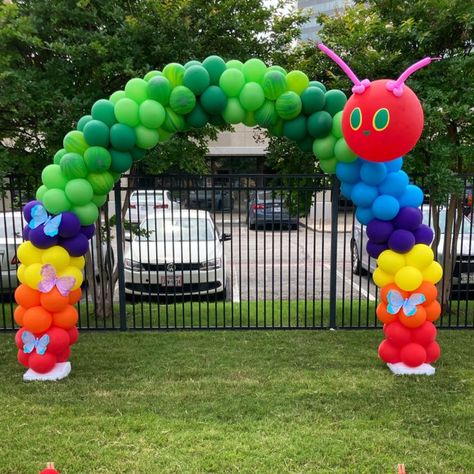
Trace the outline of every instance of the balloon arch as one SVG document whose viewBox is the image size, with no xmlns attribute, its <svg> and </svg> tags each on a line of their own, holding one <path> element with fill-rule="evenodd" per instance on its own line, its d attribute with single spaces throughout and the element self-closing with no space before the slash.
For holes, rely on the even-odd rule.
<svg viewBox="0 0 474 474">
<path fill-rule="evenodd" d="M 312 151 L 325 172 L 336 175 L 341 182 L 341 193 L 355 203 L 358 222 L 367 226 L 367 252 L 378 261 L 373 278 L 381 293 L 381 301 L 376 311 L 378 319 L 384 323 L 385 338 L 379 346 L 379 355 L 393 370 L 408 373 L 434 373 L 434 368 L 428 365 L 439 357 L 434 322 L 441 313 L 435 285 L 442 276 L 441 266 L 435 261 L 430 245 L 434 234 L 422 221 L 423 191 L 409 182 L 401 156 L 412 149 L 420 137 L 423 126 L 423 111 L 415 94 L 403 83 L 411 73 L 430 62 L 428 57 L 412 66 L 396 80 L 361 81 L 337 55 L 321 44 L 320 49 L 338 63 L 354 84 L 350 100 L 339 90 L 327 90 L 320 82 L 310 81 L 302 71 L 287 72 L 279 66 L 267 66 L 259 59 L 223 61 L 219 56 L 210 56 L 202 62 L 191 61 L 184 65 L 173 63 L 166 65 L 162 71 L 151 71 L 144 77 L 129 80 L 124 89 L 94 103 L 90 114 L 80 118 L 76 129 L 65 135 L 62 148 L 54 155 L 54 163 L 44 167 L 35 200 L 25 205 L 23 212 L 27 223 L 23 232 L 24 242 L 18 247 L 18 278 L 21 283 L 15 293 L 17 306 L 14 317 L 20 328 L 16 335 L 19 362 L 30 369 L 24 378 L 58 379 L 70 372 L 70 348 L 78 339 L 76 303 L 80 300 L 85 258 L 99 212 L 114 184 L 146 151 L 167 140 L 175 133 L 211 124 L 236 123 L 267 128 L 273 136 L 284 136 L 297 142 L 303 150 Z"/>
</svg>

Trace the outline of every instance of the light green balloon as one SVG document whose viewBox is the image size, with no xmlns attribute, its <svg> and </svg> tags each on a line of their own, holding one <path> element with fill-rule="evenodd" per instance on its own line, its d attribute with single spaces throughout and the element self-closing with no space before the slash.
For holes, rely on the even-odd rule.
<svg viewBox="0 0 474 474">
<path fill-rule="evenodd" d="M 140 122 L 139 117 L 139 106 L 137 102 L 128 97 L 118 101 L 115 105 L 114 110 L 117 121 L 120 123 L 133 127 L 137 126 Z"/>
<path fill-rule="evenodd" d="M 337 141 L 335 137 L 331 134 L 323 138 L 316 138 L 313 143 L 313 152 L 317 159 L 322 160 L 328 160 L 334 157 L 334 149 Z"/>
<path fill-rule="evenodd" d="M 171 133 L 175 133 L 184 130 L 185 124 L 184 117 L 174 112 L 171 108 L 167 107 L 166 112 L 165 120 L 161 128 Z"/>
<path fill-rule="evenodd" d="M 60 189 L 49 189 L 42 195 L 42 201 L 44 206 L 49 213 L 54 214 L 58 214 L 67 211 L 71 208 L 71 204 L 66 195 L 64 190 Z"/>
<path fill-rule="evenodd" d="M 309 86 L 309 79 L 307 75 L 301 71 L 295 70 L 288 73 L 286 77 L 287 85 L 289 90 L 295 91 L 298 95 L 301 95 L 305 89 Z"/>
<path fill-rule="evenodd" d="M 302 104 L 301 100 L 299 96 L 296 92 L 292 91 L 287 91 L 282 94 L 277 98 L 276 103 L 276 110 L 280 117 L 285 120 L 290 120 L 296 117 L 300 114 L 302 108 Z"/>
<path fill-rule="evenodd" d="M 148 89 L 148 82 L 143 79 L 139 78 L 133 78 L 126 83 L 125 89 L 125 93 L 127 97 L 133 100 L 138 103 L 142 102 L 148 98 L 147 87 Z"/>
<path fill-rule="evenodd" d="M 63 140 L 63 146 L 67 152 L 72 153 L 77 153 L 82 155 L 89 146 L 84 137 L 83 132 L 75 130 L 74 131 L 68 132 L 65 136 Z"/>
<path fill-rule="evenodd" d="M 73 179 L 68 182 L 65 188 L 66 196 L 70 202 L 74 205 L 84 205 L 91 201 L 94 193 L 91 184 L 85 179 L 80 178 L 78 179 Z"/>
<path fill-rule="evenodd" d="M 258 83 L 254 82 L 249 82 L 244 85 L 239 95 L 239 100 L 244 109 L 251 111 L 255 111 L 260 108 L 263 104 L 265 100 L 265 96 L 262 87 Z"/>
<path fill-rule="evenodd" d="M 285 77 L 287 73 L 287 71 L 282 67 L 277 65 L 273 65 L 273 66 L 268 67 L 267 71 L 277 71 L 281 72 Z"/>
<path fill-rule="evenodd" d="M 170 132 L 161 128 L 158 130 L 159 134 L 159 143 L 163 143 L 168 141 L 173 135 L 174 134 Z"/>
<path fill-rule="evenodd" d="M 48 189 L 45 185 L 41 185 L 37 190 L 35 196 L 37 200 L 41 200 L 42 202 L 44 194 L 48 191 Z"/>
<path fill-rule="evenodd" d="M 170 82 L 173 87 L 183 84 L 185 70 L 184 66 L 178 63 L 170 63 L 164 67 L 163 72 L 163 76 L 167 78 Z"/>
<path fill-rule="evenodd" d="M 270 100 L 265 100 L 264 104 L 255 112 L 255 118 L 258 124 L 259 125 L 265 128 L 273 127 L 277 122 L 279 118 L 275 108 L 275 103 Z"/>
<path fill-rule="evenodd" d="M 60 166 L 56 164 L 52 164 L 45 167 L 42 172 L 41 177 L 43 183 L 47 188 L 51 189 L 53 188 L 64 189 L 67 183 L 67 178 L 62 174 Z"/>
<path fill-rule="evenodd" d="M 154 100 L 149 99 L 140 104 L 139 109 L 139 119 L 142 125 L 148 128 L 152 129 L 156 129 L 160 127 L 164 122 L 166 113 L 164 107 L 158 102 Z"/>
<path fill-rule="evenodd" d="M 144 125 L 140 125 L 135 128 L 136 140 L 137 146 L 143 149 L 150 149 L 157 145 L 159 138 L 159 134 L 157 130 L 150 129 L 143 126 Z"/>
<path fill-rule="evenodd" d="M 99 208 L 107 202 L 107 195 L 93 195 L 92 200 L 91 198 L 92 203 L 96 205 Z"/>
<path fill-rule="evenodd" d="M 192 91 L 188 87 L 182 86 L 176 86 L 172 91 L 170 97 L 170 106 L 173 111 L 181 115 L 184 115 L 192 111 L 196 103 L 196 98 Z"/>
<path fill-rule="evenodd" d="M 222 115 L 224 119 L 227 123 L 234 124 L 240 123 L 244 120 L 246 112 L 240 103 L 238 98 L 233 97 L 229 97 L 226 107 L 223 112 Z"/>
<path fill-rule="evenodd" d="M 257 123 L 255 116 L 255 113 L 250 111 L 247 111 L 244 118 L 242 122 L 247 126 L 249 127 L 253 127 L 258 124 Z"/>
<path fill-rule="evenodd" d="M 161 71 L 153 70 L 151 71 L 150 71 L 145 75 L 143 79 L 148 82 L 152 77 L 161 76 L 162 76 L 162 72 Z"/>
<path fill-rule="evenodd" d="M 125 93 L 125 91 L 120 90 L 115 92 L 109 97 L 110 103 L 111 101 L 114 105 L 120 100 L 127 97 Z"/>
<path fill-rule="evenodd" d="M 242 67 L 242 71 L 244 74 L 246 82 L 252 82 L 261 83 L 266 72 L 267 68 L 264 62 L 256 58 L 253 58 L 246 61 Z"/>
<path fill-rule="evenodd" d="M 324 160 L 319 162 L 320 168 L 326 173 L 331 174 L 335 174 L 336 170 L 337 161 L 335 157 L 330 159 Z"/>
<path fill-rule="evenodd" d="M 332 125 L 332 133 L 335 137 L 339 138 L 343 138 L 342 125 L 342 116 L 343 112 L 341 111 L 334 115 Z"/>
<path fill-rule="evenodd" d="M 193 66 L 200 66 L 201 64 L 201 62 L 196 60 L 191 60 L 184 64 L 184 67 L 186 70 Z"/>
<path fill-rule="evenodd" d="M 164 106 L 168 105 L 171 92 L 172 86 L 170 82 L 166 77 L 162 76 L 155 76 L 149 80 L 148 87 L 148 92 L 149 98 L 159 102 Z"/>
<path fill-rule="evenodd" d="M 336 143 L 334 149 L 334 154 L 338 161 L 349 163 L 353 162 L 357 157 L 355 153 L 349 148 L 344 138 L 339 138 Z"/>
<path fill-rule="evenodd" d="M 97 206 L 92 202 L 90 202 L 85 205 L 81 206 L 76 206 L 72 207 L 71 211 L 78 217 L 82 226 L 93 224 L 97 221 L 99 215 L 99 211 Z"/>
<path fill-rule="evenodd" d="M 229 60 L 228 62 L 227 60 L 226 67 L 228 69 L 235 69 L 242 70 L 243 66 L 243 64 L 241 61 L 237 60 Z"/>
<path fill-rule="evenodd" d="M 233 68 L 224 71 L 220 77 L 219 82 L 219 86 L 224 92 L 228 97 L 237 97 L 244 86 L 245 82 L 245 78 L 243 73 L 240 70 Z"/>
<path fill-rule="evenodd" d="M 66 154 L 67 154 L 67 151 L 63 148 L 62 148 L 56 152 L 53 159 L 53 163 L 59 165 L 62 157 Z"/>
</svg>

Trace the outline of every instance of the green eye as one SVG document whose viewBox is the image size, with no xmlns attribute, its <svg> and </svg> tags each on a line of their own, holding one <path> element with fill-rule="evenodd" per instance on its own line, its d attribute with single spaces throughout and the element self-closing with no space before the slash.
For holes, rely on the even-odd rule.
<svg viewBox="0 0 474 474">
<path fill-rule="evenodd" d="M 356 131 L 359 129 L 362 123 L 362 115 L 361 110 L 358 106 L 352 110 L 350 117 L 350 125 L 353 130 Z"/>
<path fill-rule="evenodd" d="M 390 114 L 387 108 L 381 108 L 374 114 L 373 121 L 373 128 L 377 131 L 382 131 L 386 129 L 390 121 Z"/>
</svg>

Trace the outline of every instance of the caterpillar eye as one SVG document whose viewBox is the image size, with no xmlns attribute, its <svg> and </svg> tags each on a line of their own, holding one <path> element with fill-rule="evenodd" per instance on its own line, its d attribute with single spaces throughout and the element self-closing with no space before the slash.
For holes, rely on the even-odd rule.
<svg viewBox="0 0 474 474">
<path fill-rule="evenodd" d="M 358 107 L 357 107 L 352 110 L 350 117 L 350 125 L 352 129 L 352 130 L 356 131 L 361 127 L 362 121 L 362 113 L 360 108 Z"/>
<path fill-rule="evenodd" d="M 381 108 L 375 112 L 373 119 L 373 128 L 377 131 L 382 131 L 386 129 L 389 124 L 390 120 L 390 114 L 388 109 L 386 108 Z"/>
</svg>

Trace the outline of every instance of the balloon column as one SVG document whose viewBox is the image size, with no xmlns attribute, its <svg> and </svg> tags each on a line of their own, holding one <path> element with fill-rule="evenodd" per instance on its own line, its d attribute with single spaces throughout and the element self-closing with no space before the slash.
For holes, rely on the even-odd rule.
<svg viewBox="0 0 474 474">
<path fill-rule="evenodd" d="M 376 311 L 377 317 L 384 325 L 385 340 L 379 345 L 379 355 L 395 373 L 434 373 L 434 368 L 428 365 L 439 357 L 440 349 L 436 340 L 436 329 L 433 323 L 439 318 L 441 310 L 435 285 L 442 278 L 442 267 L 434 259 L 434 255 L 430 245 L 434 235 L 431 228 L 422 223 L 422 213 L 420 209 L 424 195 L 420 188 L 410 183 L 407 174 L 401 169 L 403 164 L 402 156 L 413 148 L 420 137 L 423 127 L 423 111 L 420 103 L 413 91 L 404 84 L 409 75 L 430 63 L 432 59 L 426 58 L 409 67 L 397 80 L 360 81 L 346 63 L 325 45 L 320 44 L 319 48 L 339 65 L 354 83 L 353 92 L 343 111 L 342 120 L 343 135 L 350 149 L 357 155 L 357 159 L 349 163 L 336 163 L 336 174 L 341 182 L 341 193 L 356 204 L 356 217 L 360 223 L 366 225 L 368 254 L 377 260 L 377 267 L 373 275 L 374 282 L 381 290 L 381 301 Z"/>
</svg>

